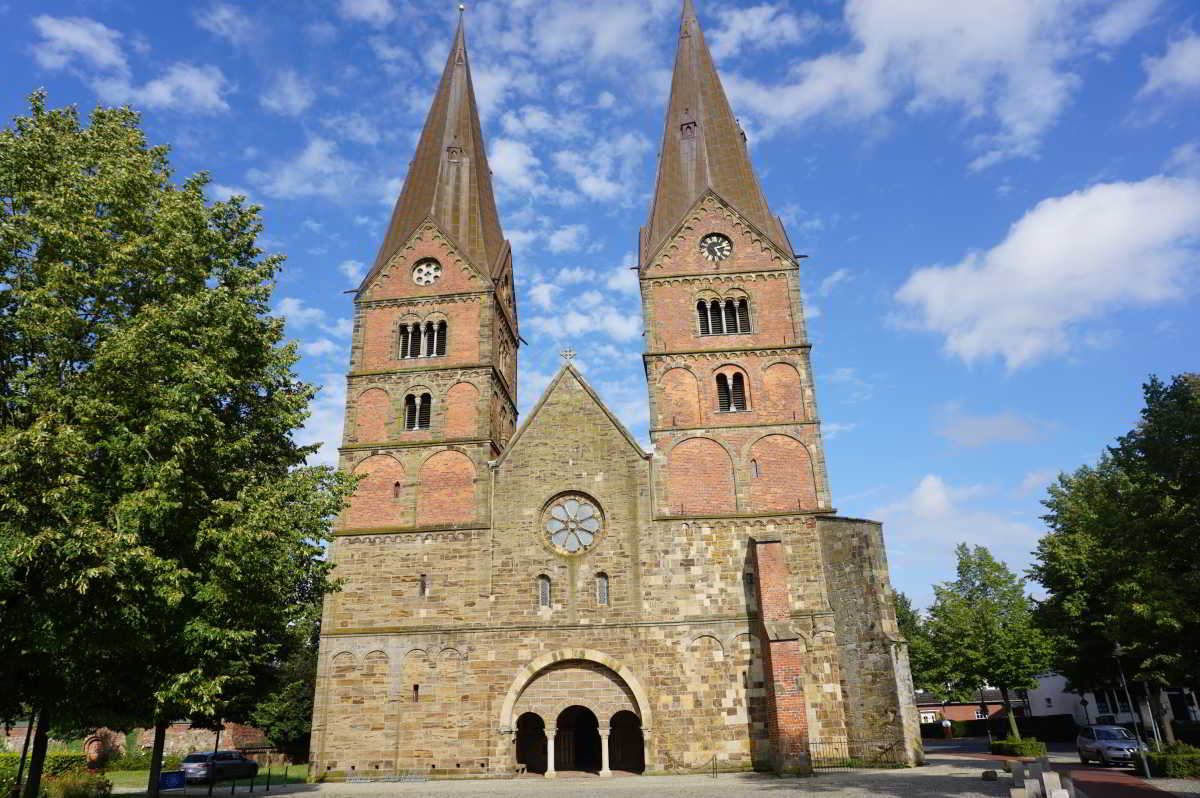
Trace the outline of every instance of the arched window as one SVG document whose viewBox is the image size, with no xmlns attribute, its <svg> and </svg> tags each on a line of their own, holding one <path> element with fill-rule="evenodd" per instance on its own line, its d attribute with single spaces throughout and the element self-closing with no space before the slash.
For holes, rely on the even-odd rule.
<svg viewBox="0 0 1200 798">
<path fill-rule="evenodd" d="M 744 298 L 738 301 L 737 312 L 739 324 L 739 332 L 743 334 L 750 334 L 750 322 L 748 305 L 748 301 Z"/>
<path fill-rule="evenodd" d="M 708 304 L 702 300 L 697 302 L 697 308 L 699 331 L 701 335 L 710 335 L 710 328 L 708 310 Z"/>
<path fill-rule="evenodd" d="M 761 475 L 760 467 L 757 460 L 751 460 L 751 476 L 754 478 L 759 478 Z"/>
<path fill-rule="evenodd" d="M 713 300 L 710 304 L 710 321 L 711 333 L 715 335 L 720 335 L 725 333 L 725 329 L 723 324 L 721 307 L 718 300 Z"/>
<path fill-rule="evenodd" d="M 443 321 L 438 323 L 437 328 L 435 356 L 445 356 L 447 345 L 446 340 L 448 327 L 447 322 Z"/>
<path fill-rule="evenodd" d="M 415 394 L 408 394 L 405 398 L 405 430 L 429 429 L 431 417 L 431 394 L 425 393 L 418 398 Z"/>
<path fill-rule="evenodd" d="M 731 401 L 728 377 L 724 374 L 718 374 L 716 379 L 718 399 L 718 408 L 720 412 L 729 412 L 731 408 Z"/>
<path fill-rule="evenodd" d="M 601 572 L 596 575 L 596 603 L 599 605 L 609 605 L 609 576 L 605 573 Z"/>
<path fill-rule="evenodd" d="M 420 356 L 421 352 L 421 331 L 419 323 L 415 323 L 406 326 L 401 336 L 401 357 L 406 358 L 415 358 Z"/>
<path fill-rule="evenodd" d="M 427 322 L 424 327 L 423 344 L 422 356 L 426 357 L 433 357 L 436 350 L 436 326 L 431 322 Z"/>
<path fill-rule="evenodd" d="M 428 574 L 421 574 L 419 580 L 419 596 L 424 597 L 428 597 L 430 594 L 430 584 Z"/>
<path fill-rule="evenodd" d="M 398 350 L 400 358 L 407 358 L 409 349 L 409 337 L 410 333 L 408 325 L 401 325 L 399 332 L 399 345 Z"/>
<path fill-rule="evenodd" d="M 734 374 L 732 378 L 731 395 L 731 409 L 734 411 L 747 411 L 746 394 L 743 374 L 739 372 Z"/>
<path fill-rule="evenodd" d="M 736 304 L 732 299 L 727 299 L 724 304 L 724 315 L 725 329 L 727 334 L 737 334 L 740 330 Z"/>
<path fill-rule="evenodd" d="M 400 498 L 401 492 L 401 482 L 395 482 L 393 486 L 393 498 Z"/>
<path fill-rule="evenodd" d="M 551 581 L 549 576 L 545 575 L 539 575 L 536 582 L 537 592 L 537 602 L 539 607 L 551 607 Z"/>
</svg>

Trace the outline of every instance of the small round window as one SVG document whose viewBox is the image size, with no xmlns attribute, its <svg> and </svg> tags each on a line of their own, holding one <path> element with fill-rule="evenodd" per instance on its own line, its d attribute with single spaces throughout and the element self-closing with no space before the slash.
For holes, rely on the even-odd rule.
<svg viewBox="0 0 1200 798">
<path fill-rule="evenodd" d="M 417 284 L 423 286 L 427 286 L 436 282 L 441 276 L 442 268 L 439 262 L 434 259 L 430 258 L 419 261 L 415 265 L 412 273 L 413 281 Z"/>
<path fill-rule="evenodd" d="M 544 526 L 545 532 L 550 543 L 554 548 L 569 554 L 576 554 L 586 550 L 592 546 L 602 526 L 599 511 L 592 501 L 579 495 L 569 495 L 560 498 L 553 502 L 548 509 Z"/>
</svg>

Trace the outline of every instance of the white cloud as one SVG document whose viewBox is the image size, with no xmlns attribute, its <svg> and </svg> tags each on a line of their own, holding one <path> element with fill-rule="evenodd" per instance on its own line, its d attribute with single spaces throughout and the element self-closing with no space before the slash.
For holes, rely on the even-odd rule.
<svg viewBox="0 0 1200 798">
<path fill-rule="evenodd" d="M 583 224 L 573 224 L 555 230 L 548 237 L 548 248 L 551 253 L 559 254 L 569 252 L 579 251 L 587 241 L 588 227 Z"/>
<path fill-rule="evenodd" d="M 338 12 L 344 19 L 366 23 L 376 27 L 380 27 L 387 24 L 395 19 L 397 13 L 389 0 L 339 0 Z"/>
<path fill-rule="evenodd" d="M 287 199 L 316 196 L 334 198 L 342 196 L 350 190 L 358 180 L 358 166 L 339 155 L 335 142 L 314 135 L 309 140 L 304 150 L 291 160 L 278 162 L 265 169 L 254 168 L 248 171 L 247 176 L 259 189 L 262 193 L 274 198 Z"/>
<path fill-rule="evenodd" d="M 561 289 L 557 286 L 549 283 L 539 282 L 533 285 L 529 290 L 530 297 L 536 306 L 542 310 L 548 312 L 554 309 L 554 300 L 555 294 Z"/>
<path fill-rule="evenodd" d="M 498 137 L 493 140 L 488 161 L 499 184 L 524 192 L 535 193 L 544 176 L 540 169 L 540 160 L 534 154 L 529 144 L 518 140 L 502 137 Z"/>
<path fill-rule="evenodd" d="M 1110 4 L 1089 0 L 920 0 L 846 0 L 844 24 L 854 43 L 849 47 L 794 64 L 781 85 L 769 85 L 732 75 L 725 84 L 737 104 L 750 109 L 764 122 L 767 133 L 792 129 L 796 122 L 824 115 L 853 122 L 871 118 L 900 103 L 910 112 L 959 111 L 982 132 L 966 138 L 978 154 L 971 166 L 977 170 L 1011 157 L 1037 157 L 1042 136 L 1057 121 L 1080 83 L 1070 66 L 1100 46 L 1115 44 L 1149 19 L 1144 5 L 1125 1 L 1119 14 Z"/>
<path fill-rule="evenodd" d="M 1186 273 L 1197 265 L 1196 230 L 1200 228 L 1200 181 L 1155 176 L 1137 183 L 1099 184 L 1066 196 L 1044 200 L 1011 227 L 1005 240 L 988 251 L 968 253 L 958 264 L 929 266 L 913 273 L 895 296 L 916 315 L 908 322 L 945 336 L 945 351 L 969 363 L 998 354 L 1011 371 L 1071 349 L 1073 327 L 1120 308 L 1151 306 L 1182 296 Z"/>
<path fill-rule="evenodd" d="M 332 42 L 337 36 L 337 27 L 328 21 L 319 21 L 309 25 L 305 28 L 305 32 L 309 39 L 315 43 L 324 45 Z"/>
<path fill-rule="evenodd" d="M 163 76 L 149 81 L 140 87 L 131 84 L 126 77 L 100 78 L 93 81 L 93 86 L 103 100 L 113 103 L 129 103 L 153 109 L 169 109 L 200 113 L 228 112 L 230 108 L 223 95 L 233 89 L 219 68 L 212 65 L 196 65 L 180 62 L 171 65 Z"/>
<path fill-rule="evenodd" d="M 81 17 L 56 17 L 41 15 L 33 18 L 33 25 L 43 39 L 32 47 L 36 62 L 46 69 L 61 69 L 67 67 L 76 59 L 81 59 L 99 70 L 126 73 L 128 69 L 127 59 L 119 44 L 122 34 L 94 20 Z"/>
<path fill-rule="evenodd" d="M 526 105 L 518 109 L 506 112 L 501 119 L 501 126 L 507 135 L 516 137 L 529 136 L 540 136 L 553 139 L 570 139 L 583 136 L 587 130 L 587 121 L 582 113 L 575 111 L 555 114 L 540 106 Z"/>
<path fill-rule="evenodd" d="M 1175 148 L 1164 165 L 1164 170 L 1171 174 L 1200 179 L 1200 139 L 1193 139 Z"/>
<path fill-rule="evenodd" d="M 595 273 L 588 269 L 576 266 L 574 267 L 565 267 L 559 270 L 556 276 L 556 282 L 561 285 L 568 285 L 589 282 L 596 278 Z"/>
<path fill-rule="evenodd" d="M 560 302 L 557 306 L 560 312 L 549 315 L 531 317 L 528 323 L 531 328 L 556 339 L 573 338 L 599 333 L 618 341 L 627 341 L 638 337 L 642 331 L 640 314 L 626 315 L 610 304 L 604 302 L 587 307 L 580 307 L 575 303 L 565 304 Z"/>
<path fill-rule="evenodd" d="M 718 60 L 736 56 L 744 49 L 774 49 L 799 42 L 808 37 L 821 24 L 818 16 L 810 12 L 798 16 L 787 11 L 785 6 L 763 4 L 744 8 L 716 8 L 715 13 L 720 25 L 706 33 L 713 57 Z"/>
<path fill-rule="evenodd" d="M 309 108 L 316 99 L 316 94 L 310 83 L 304 79 L 295 70 L 284 70 L 276 74 L 269 89 L 260 97 L 260 104 L 267 110 L 287 116 L 297 116 Z"/>
<path fill-rule="evenodd" d="M 1045 469 L 1043 470 L 1037 470 L 1026 473 L 1022 480 L 1018 490 L 1018 495 L 1027 495 L 1035 491 L 1039 491 L 1045 488 L 1058 476 L 1059 472 L 1051 469 Z"/>
<path fill-rule="evenodd" d="M 838 390 L 844 393 L 846 402 L 857 403 L 871 399 L 874 395 L 874 385 L 865 380 L 858 374 L 856 369 L 848 367 L 840 367 L 825 376 L 824 380 L 830 384 L 836 386 Z"/>
<path fill-rule="evenodd" d="M 839 268 L 821 281 L 819 292 L 822 297 L 828 297 L 837 285 L 853 279 L 853 273 L 848 269 L 844 268 Z"/>
<path fill-rule="evenodd" d="M 622 263 L 611 271 L 606 281 L 606 287 L 611 290 L 623 293 L 636 294 L 639 290 L 639 276 L 636 263 L 636 256 L 630 253 L 623 258 Z"/>
<path fill-rule="evenodd" d="M 1169 44 L 1166 52 L 1160 57 L 1147 57 L 1143 63 L 1147 76 L 1146 82 L 1141 90 L 1141 94 L 1168 94 L 1188 92 L 1200 89 L 1200 34 L 1191 34 L 1185 37 L 1174 40 Z"/>
<path fill-rule="evenodd" d="M 300 350 L 304 355 L 312 357 L 319 357 L 340 352 L 341 347 L 328 338 L 321 338 L 319 339 L 301 344 Z"/>
<path fill-rule="evenodd" d="M 339 265 L 339 269 L 349 282 L 355 285 L 360 284 L 366 273 L 366 267 L 364 263 L 354 260 L 344 260 Z"/>
<path fill-rule="evenodd" d="M 195 11 L 193 16 L 198 26 L 236 46 L 248 45 L 255 36 L 254 25 L 246 14 L 236 7 L 227 3 L 218 2 L 210 5 L 204 9 Z"/>
<path fill-rule="evenodd" d="M 615 137 L 604 137 L 585 149 L 573 151 L 565 150 L 554 153 L 555 166 L 573 177 L 579 191 L 590 199 L 607 202 L 618 201 L 627 205 L 640 195 L 635 182 L 641 178 L 640 166 L 643 159 L 650 149 L 649 140 L 639 132 L 631 131 Z"/>
<path fill-rule="evenodd" d="M 827 440 L 831 440 L 837 437 L 842 433 L 851 431 L 856 428 L 857 424 L 853 423 L 826 422 L 821 425 L 823 437 Z"/>
<path fill-rule="evenodd" d="M 362 114 L 356 113 L 336 114 L 323 118 L 321 123 L 336 135 L 347 140 L 370 146 L 378 145 L 382 139 L 381 134 L 374 122 Z"/>
<path fill-rule="evenodd" d="M 942 411 L 942 418 L 936 430 L 937 434 L 959 445 L 974 448 L 997 442 L 1031 442 L 1037 437 L 1037 424 L 1011 411 L 1006 411 L 991 415 L 973 415 L 964 411 L 959 403 L 953 402 L 946 405 Z"/>
<path fill-rule="evenodd" d="M 307 465 L 321 465 L 336 466 L 343 432 L 344 409 L 346 399 L 344 374 L 323 374 L 324 384 L 310 404 L 309 409 L 311 414 L 302 429 L 296 434 L 295 439 L 300 445 L 320 444 L 319 450 L 307 459 Z"/>
<path fill-rule="evenodd" d="M 1160 4 L 1160 0 L 1114 0 L 1108 8 L 1092 23 L 1091 30 L 1092 37 L 1103 46 L 1115 46 L 1123 43 L 1138 30 L 1145 26 L 1154 12 Z"/>
<path fill-rule="evenodd" d="M 213 183 L 208 186 L 208 191 L 213 198 L 218 201 L 227 201 L 235 195 L 240 195 L 246 197 L 248 201 L 253 202 L 251 194 L 249 190 L 242 187 Z"/>
<path fill-rule="evenodd" d="M 297 330 L 303 330 L 316 327 L 328 335 L 338 338 L 345 338 L 350 336 L 353 330 L 353 321 L 348 318 L 338 318 L 329 323 L 327 313 L 323 309 L 309 305 L 302 299 L 291 297 L 283 297 L 275 308 L 275 313 L 284 317 L 288 325 Z"/>
</svg>

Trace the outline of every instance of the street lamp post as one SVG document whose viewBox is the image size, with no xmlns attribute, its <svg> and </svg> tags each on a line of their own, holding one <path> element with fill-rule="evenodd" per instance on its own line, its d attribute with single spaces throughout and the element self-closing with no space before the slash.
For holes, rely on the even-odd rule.
<svg viewBox="0 0 1200 798">
<path fill-rule="evenodd" d="M 1135 733 L 1140 749 L 1144 745 L 1142 741 L 1141 726 L 1128 686 L 1120 657 L 1123 652 L 1122 648 L 1118 645 L 1114 651 L 1114 659 L 1116 659 L 1122 684 L 1132 715 L 1134 719 Z M 1139 752 L 1145 777 L 1150 778 L 1148 759 L 1141 750 Z"/>
<path fill-rule="evenodd" d="M 1085 725 L 1091 726 L 1090 715 L 1088 709 L 1089 703 L 1086 697 L 1082 697 L 1080 701 L 1080 706 L 1082 707 L 1085 714 Z"/>
</svg>

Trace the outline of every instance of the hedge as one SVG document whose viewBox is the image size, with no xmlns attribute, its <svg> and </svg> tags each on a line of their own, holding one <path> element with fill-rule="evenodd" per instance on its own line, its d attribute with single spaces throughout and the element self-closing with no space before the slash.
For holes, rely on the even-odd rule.
<svg viewBox="0 0 1200 798">
<path fill-rule="evenodd" d="M 77 753 L 55 752 L 46 754 L 43 770 L 43 775 L 59 775 L 70 771 L 87 769 L 87 754 Z M 10 771 L 15 776 L 18 770 L 21 756 L 20 752 L 0 753 L 0 773 L 6 773 Z M 26 773 L 29 765 L 27 756 Z"/>
<path fill-rule="evenodd" d="M 1033 738 L 1010 738 L 1003 740 L 994 740 L 990 747 L 990 753 L 998 755 L 1021 757 L 1039 757 L 1047 755 L 1047 747 L 1045 743 Z"/>
<path fill-rule="evenodd" d="M 1200 752 L 1192 754 L 1152 753 L 1139 753 L 1138 756 L 1148 760 L 1150 774 L 1155 777 L 1180 778 L 1200 778 Z M 1143 766 L 1139 762 L 1139 769 Z"/>
</svg>

